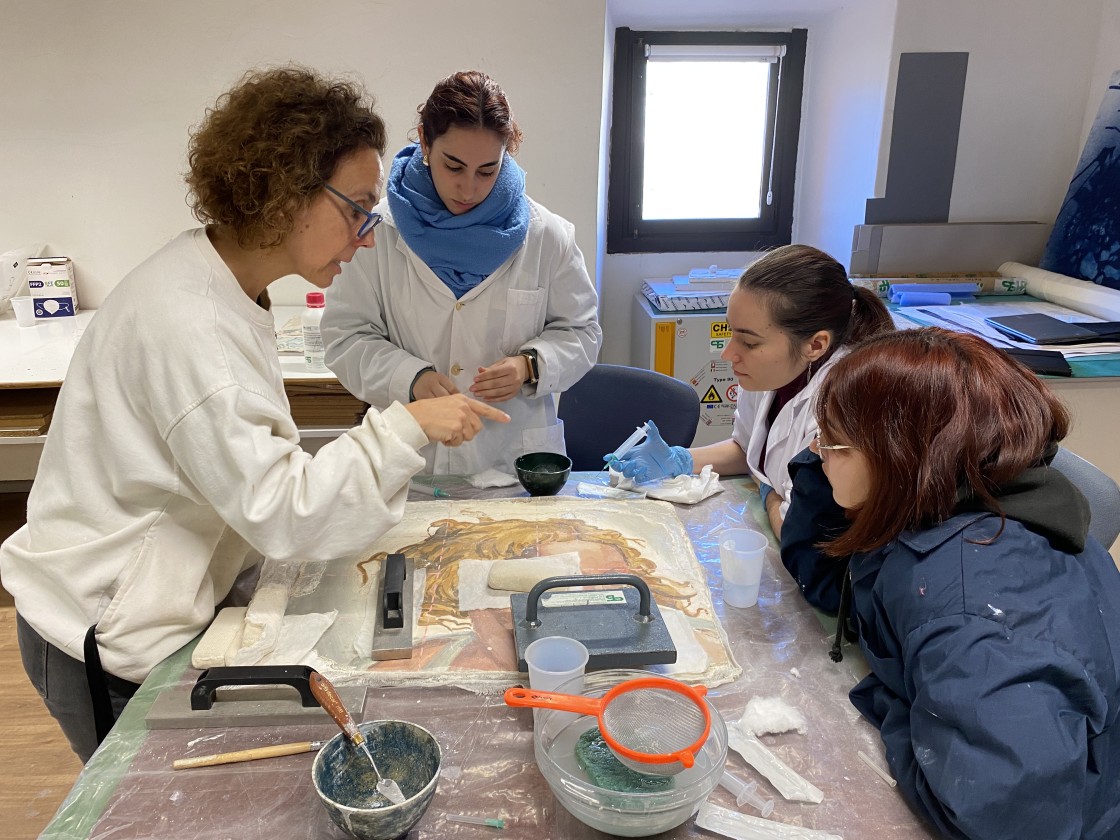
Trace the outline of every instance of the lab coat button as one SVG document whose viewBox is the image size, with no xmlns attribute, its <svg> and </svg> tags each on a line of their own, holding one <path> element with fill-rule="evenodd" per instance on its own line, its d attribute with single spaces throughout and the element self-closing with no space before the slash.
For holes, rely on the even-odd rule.
<svg viewBox="0 0 1120 840">
<path fill-rule="evenodd" d="M 455 306 L 456 310 L 461 310 L 463 307 L 463 303 L 461 302 L 456 302 Z"/>
<path fill-rule="evenodd" d="M 456 364 L 451 367 L 451 373 L 456 376 L 460 374 L 462 370 L 461 365 Z"/>
</svg>

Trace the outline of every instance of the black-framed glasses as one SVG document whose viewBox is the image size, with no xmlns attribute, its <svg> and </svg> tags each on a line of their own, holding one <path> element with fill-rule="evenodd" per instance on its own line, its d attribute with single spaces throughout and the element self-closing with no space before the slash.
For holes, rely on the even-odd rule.
<svg viewBox="0 0 1120 840">
<path fill-rule="evenodd" d="M 324 184 L 325 189 L 345 202 L 358 213 L 365 217 L 357 231 L 357 238 L 362 238 L 375 228 L 384 220 L 380 213 L 365 210 L 362 206 L 345 195 L 333 187 L 329 184 Z"/>
</svg>

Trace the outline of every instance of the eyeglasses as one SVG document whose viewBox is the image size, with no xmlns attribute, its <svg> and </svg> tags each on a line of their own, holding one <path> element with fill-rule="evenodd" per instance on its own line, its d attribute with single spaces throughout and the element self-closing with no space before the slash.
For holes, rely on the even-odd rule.
<svg viewBox="0 0 1120 840">
<path fill-rule="evenodd" d="M 329 184 L 324 184 L 325 189 L 345 202 L 356 212 L 365 217 L 357 231 L 357 238 L 363 238 L 383 221 L 383 216 L 379 213 L 365 210 L 362 206 L 334 188 Z"/>
<path fill-rule="evenodd" d="M 849 445 L 832 444 L 832 445 L 822 443 L 819 431 L 814 437 L 813 442 L 816 449 L 823 452 L 851 449 L 855 449 L 856 447 Z"/>
</svg>

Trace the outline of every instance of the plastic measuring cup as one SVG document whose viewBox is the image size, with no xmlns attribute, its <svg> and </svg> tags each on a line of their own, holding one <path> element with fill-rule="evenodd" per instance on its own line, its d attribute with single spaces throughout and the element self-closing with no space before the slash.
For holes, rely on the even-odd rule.
<svg viewBox="0 0 1120 840">
<path fill-rule="evenodd" d="M 719 784 L 736 796 L 736 803 L 740 807 L 747 803 L 758 810 L 763 818 L 769 817 L 774 808 L 774 799 L 765 799 L 757 790 L 757 782 L 749 782 L 742 780 L 725 770 L 719 780 Z"/>
<path fill-rule="evenodd" d="M 538 638 L 526 647 L 525 656 L 531 688 L 540 691 L 554 691 L 571 679 L 571 684 L 565 687 L 571 694 L 583 693 L 583 677 L 589 657 L 588 649 L 578 640 L 560 636 Z M 554 725 L 561 728 L 580 716 L 569 712 L 554 712 L 551 718 Z M 540 709 L 534 709 L 534 722 L 539 724 L 542 716 Z"/>
<path fill-rule="evenodd" d="M 562 684 L 583 674 L 589 658 L 588 649 L 578 640 L 560 636 L 538 638 L 525 648 L 525 659 L 528 669 L 530 688 L 541 691 L 553 691 Z M 568 686 L 568 693 L 580 693 L 583 689 L 582 680 Z"/>
<path fill-rule="evenodd" d="M 768 539 L 759 532 L 744 528 L 724 530 L 720 536 L 720 559 L 723 582 L 723 602 L 730 606 L 742 608 L 753 606 L 757 601 L 765 551 L 768 545 Z"/>
</svg>

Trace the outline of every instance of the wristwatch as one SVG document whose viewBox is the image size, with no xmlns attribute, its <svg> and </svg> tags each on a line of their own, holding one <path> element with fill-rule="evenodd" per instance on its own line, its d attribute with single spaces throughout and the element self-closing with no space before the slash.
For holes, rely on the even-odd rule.
<svg viewBox="0 0 1120 840">
<path fill-rule="evenodd" d="M 518 354 L 526 359 L 529 372 L 528 378 L 526 384 L 534 385 L 538 383 L 539 379 L 538 358 L 537 351 L 533 349 L 527 349 L 522 351 Z"/>
</svg>

